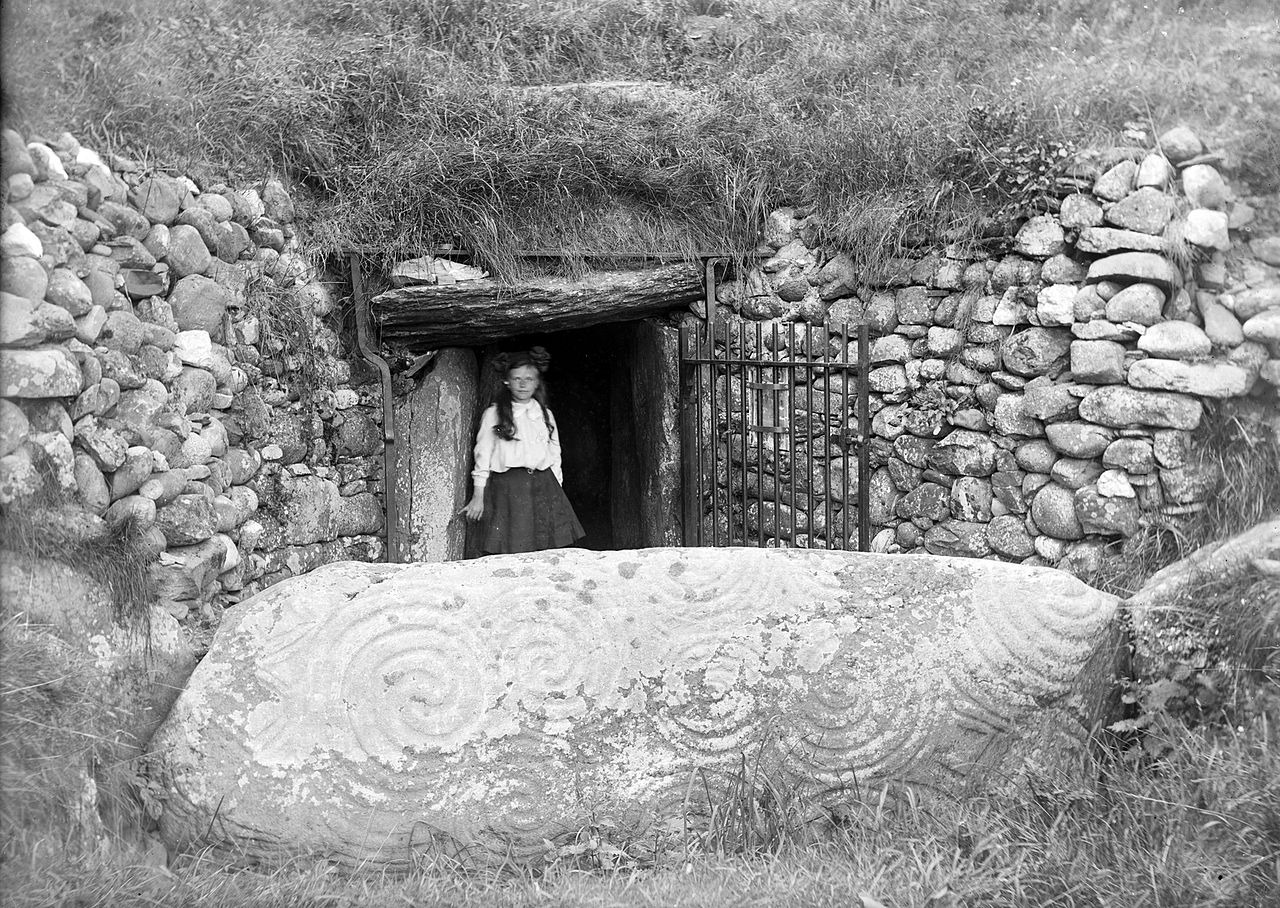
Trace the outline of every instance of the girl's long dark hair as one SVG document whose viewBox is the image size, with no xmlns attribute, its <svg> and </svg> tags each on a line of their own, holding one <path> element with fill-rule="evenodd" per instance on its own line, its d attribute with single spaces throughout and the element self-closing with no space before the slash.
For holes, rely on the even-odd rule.
<svg viewBox="0 0 1280 908">
<path fill-rule="evenodd" d="M 499 354 L 493 361 L 493 369 L 505 379 L 512 370 L 522 367 L 532 367 L 538 371 L 539 383 L 532 397 L 540 406 L 550 437 L 554 437 L 554 427 L 551 420 L 543 376 L 550 362 L 550 356 L 543 347 L 534 347 L 527 351 Z M 516 436 L 513 412 L 514 399 L 508 387 L 504 384 L 499 387 L 495 401 L 498 419 L 493 431 L 504 440 L 514 440 Z"/>
</svg>

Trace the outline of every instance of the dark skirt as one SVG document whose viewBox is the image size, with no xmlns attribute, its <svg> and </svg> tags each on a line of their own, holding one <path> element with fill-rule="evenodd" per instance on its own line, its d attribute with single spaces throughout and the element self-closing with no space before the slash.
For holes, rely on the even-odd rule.
<svg viewBox="0 0 1280 908">
<path fill-rule="evenodd" d="M 502 472 L 491 473 L 485 490 L 484 509 L 481 525 L 482 550 L 487 554 L 527 552 L 567 546 L 586 535 L 558 481 L 550 469 L 534 471 L 524 468 L 513 468 Z"/>
</svg>

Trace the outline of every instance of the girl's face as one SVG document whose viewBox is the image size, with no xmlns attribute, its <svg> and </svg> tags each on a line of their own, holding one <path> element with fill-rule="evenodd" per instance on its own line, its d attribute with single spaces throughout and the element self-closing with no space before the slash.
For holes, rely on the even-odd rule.
<svg viewBox="0 0 1280 908">
<path fill-rule="evenodd" d="M 509 389 L 514 400 L 520 402 L 526 401 L 532 398 L 539 385 L 540 379 L 538 370 L 532 366 L 521 366 L 509 370 L 504 383 Z"/>
</svg>

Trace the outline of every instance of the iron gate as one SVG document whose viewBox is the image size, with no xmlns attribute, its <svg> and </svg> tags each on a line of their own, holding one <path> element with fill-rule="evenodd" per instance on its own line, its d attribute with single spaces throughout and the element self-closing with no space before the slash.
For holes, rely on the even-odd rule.
<svg viewBox="0 0 1280 908">
<path fill-rule="evenodd" d="M 869 465 L 866 441 L 871 436 L 866 367 L 868 360 L 868 325 L 817 326 L 772 323 L 767 332 L 762 323 L 716 321 L 709 329 L 710 319 L 682 325 L 680 336 L 684 543 L 689 546 L 772 545 L 831 549 L 869 549 Z"/>
</svg>

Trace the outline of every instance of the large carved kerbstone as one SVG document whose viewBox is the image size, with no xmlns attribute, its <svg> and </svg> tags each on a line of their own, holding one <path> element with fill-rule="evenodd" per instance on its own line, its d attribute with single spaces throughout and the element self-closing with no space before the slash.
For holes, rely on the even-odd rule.
<svg viewBox="0 0 1280 908">
<path fill-rule="evenodd" d="M 444 848 L 476 860 L 531 857 L 589 824 L 612 821 L 627 839 L 660 845 L 690 825 L 703 824 L 745 763 L 820 808 L 837 810 L 876 784 L 900 782 L 933 793 L 959 793 L 1015 783 L 1024 774 L 1073 769 L 1090 727 L 1106 716 L 1119 646 L 1117 601 L 1060 572 L 987 561 L 791 550 L 650 549 L 601 553 L 570 550 L 438 564 L 331 564 L 273 587 L 228 612 L 217 638 L 153 744 L 171 794 L 161 825 L 170 846 L 226 845 L 257 855 L 305 851 L 345 863 L 402 867 L 418 853 Z"/>
</svg>

